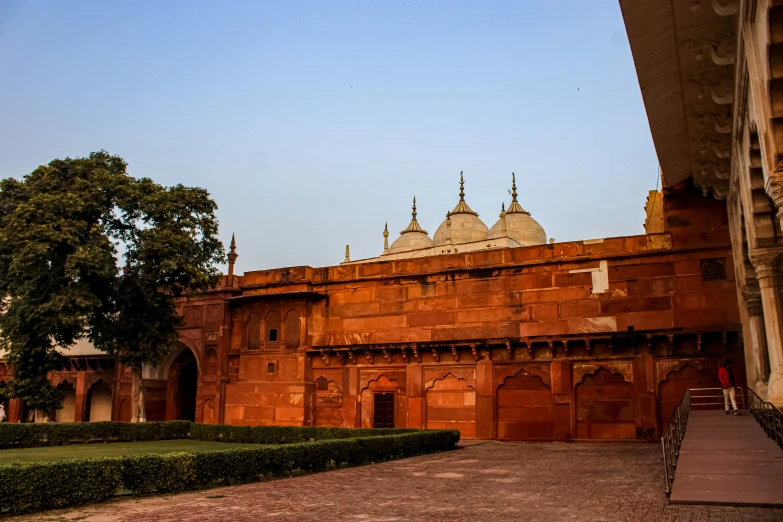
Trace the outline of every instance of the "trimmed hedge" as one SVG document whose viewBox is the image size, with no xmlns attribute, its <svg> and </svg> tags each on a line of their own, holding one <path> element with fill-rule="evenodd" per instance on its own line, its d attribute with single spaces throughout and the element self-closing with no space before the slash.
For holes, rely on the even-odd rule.
<svg viewBox="0 0 783 522">
<path fill-rule="evenodd" d="M 119 422 L 47 423 L 24 424 L 6 423 L 0 424 L 0 449 L 51 446 L 97 442 L 166 440 L 191 438 L 196 440 L 239 443 L 270 444 L 279 444 L 305 442 L 328 439 L 336 439 L 388 435 L 412 432 L 417 430 L 405 429 L 343 428 L 280 426 L 242 426 L 198 424 L 187 421 L 168 421 L 164 422 L 129 423 Z"/>
<path fill-rule="evenodd" d="M 19 513 L 64 507 L 105 500 L 114 495 L 121 489 L 134 493 L 179 491 L 210 486 L 252 482 L 267 476 L 283 475 L 297 470 L 320 471 L 339 466 L 359 464 L 413 456 L 421 454 L 452 449 L 459 440 L 459 431 L 438 431 L 411 431 L 407 433 L 367 437 L 340 438 L 310 442 L 200 452 L 136 455 L 115 458 L 79 459 L 66 461 L 13 463 L 0 467 L 0 511 Z"/>
<path fill-rule="evenodd" d="M 5 423 L 0 424 L 0 449 L 17 448 L 27 448 L 45 446 L 53 446 L 76 443 L 124 441 L 146 441 L 180 439 L 188 438 L 193 423 L 189 421 L 168 421 L 163 422 L 128 423 L 116 422 L 41 423 L 27 424 Z"/>
<path fill-rule="evenodd" d="M 320 440 L 393 435 L 420 431 L 421 430 L 390 428 L 385 429 L 369 428 L 342 428 L 287 426 L 239 426 L 227 425 L 193 424 L 190 431 L 192 438 L 197 440 L 238 443 L 267 444 L 281 444 L 305 442 Z"/>
</svg>

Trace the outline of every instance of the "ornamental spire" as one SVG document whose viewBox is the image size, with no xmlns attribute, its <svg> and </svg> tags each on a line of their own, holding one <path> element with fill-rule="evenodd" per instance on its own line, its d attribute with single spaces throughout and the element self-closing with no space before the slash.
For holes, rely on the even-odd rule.
<svg viewBox="0 0 783 522">
<path fill-rule="evenodd" d="M 427 231 L 421 228 L 417 221 L 416 200 L 415 195 L 413 199 L 412 214 L 412 219 L 408 227 L 404 230 L 400 232 L 401 235 L 406 233 L 415 232 L 421 232 L 427 235 Z"/>
<path fill-rule="evenodd" d="M 234 269 L 234 265 L 238 255 L 236 252 L 236 247 L 235 236 L 232 232 L 232 237 L 230 245 L 230 250 L 227 255 L 228 261 L 228 284 L 230 287 L 233 283 Z"/>
<path fill-rule="evenodd" d="M 517 200 L 517 192 L 515 180 L 515 175 L 512 171 L 512 189 L 511 193 L 512 197 L 512 201 L 509 208 L 506 212 L 508 214 L 514 214 L 519 213 L 530 214 L 529 212 L 523 209 Z"/>
<path fill-rule="evenodd" d="M 459 192 L 460 199 L 456 207 L 451 212 L 452 215 L 461 214 L 471 214 L 477 216 L 479 214 L 472 210 L 465 201 L 464 182 L 463 172 L 461 170 L 460 175 L 460 194 Z"/>
<path fill-rule="evenodd" d="M 384 246 L 383 255 L 388 254 L 389 246 L 388 239 L 389 235 L 388 228 L 388 223 L 386 223 L 385 226 L 383 234 L 384 238 Z"/>
</svg>

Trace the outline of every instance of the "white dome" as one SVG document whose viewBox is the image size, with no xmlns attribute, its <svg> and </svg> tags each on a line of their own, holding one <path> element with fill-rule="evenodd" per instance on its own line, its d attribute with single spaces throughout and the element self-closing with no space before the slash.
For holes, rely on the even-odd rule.
<svg viewBox="0 0 783 522">
<path fill-rule="evenodd" d="M 496 239 L 507 236 L 517 241 L 522 246 L 528 246 L 546 244 L 547 240 L 544 228 L 525 211 L 520 213 L 507 213 L 505 218 L 506 224 L 506 231 L 503 235 L 501 219 L 497 221 L 490 230 L 488 235 L 488 239 Z"/>
<path fill-rule="evenodd" d="M 482 241 L 488 238 L 489 228 L 479 219 L 477 214 L 459 213 L 458 214 L 450 213 L 448 218 L 437 229 L 433 237 L 434 245 L 439 246 L 448 244 L 448 222 L 450 221 L 450 227 L 451 243 L 456 244 L 468 243 L 478 241 Z"/>
<path fill-rule="evenodd" d="M 411 231 L 403 234 L 393 242 L 389 249 L 388 253 L 392 254 L 414 250 L 418 250 L 428 248 L 434 246 L 433 240 L 424 232 L 415 232 Z"/>
<path fill-rule="evenodd" d="M 502 218 L 497 221 L 489 232 L 488 239 L 496 239 L 507 236 L 517 241 L 522 246 L 528 246 L 546 244 L 547 240 L 545 231 L 541 225 L 531 217 L 529 212 L 523 209 L 517 200 L 517 195 L 514 172 L 512 175 L 512 201 L 507 212 L 505 211 L 505 220 L 506 230 L 504 235 L 502 223 Z"/>
<path fill-rule="evenodd" d="M 448 213 L 446 219 L 438 228 L 433 237 L 435 246 L 440 246 L 450 244 L 461 244 L 485 240 L 488 236 L 489 231 L 487 226 L 479 219 L 478 214 L 471 209 L 464 200 L 464 179 L 461 171 L 460 176 L 460 199 L 454 210 Z"/>
<path fill-rule="evenodd" d="M 428 248 L 433 247 L 433 241 L 428 235 L 426 231 L 417 223 L 416 200 L 414 196 L 412 210 L 412 219 L 408 227 L 404 230 L 400 232 L 400 237 L 394 241 L 386 253 L 391 254 Z M 388 234 L 385 230 L 384 235 L 387 236 Z"/>
</svg>

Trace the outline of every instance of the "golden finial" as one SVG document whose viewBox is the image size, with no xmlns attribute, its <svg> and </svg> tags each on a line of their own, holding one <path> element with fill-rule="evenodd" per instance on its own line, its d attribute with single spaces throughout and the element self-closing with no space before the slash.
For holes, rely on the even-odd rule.
<svg viewBox="0 0 783 522">
<path fill-rule="evenodd" d="M 422 232 L 427 234 L 427 231 L 421 228 L 417 221 L 417 213 L 416 200 L 415 195 L 413 199 L 412 214 L 412 219 L 408 227 L 404 230 L 399 233 L 404 234 L 410 232 Z"/>
<path fill-rule="evenodd" d="M 452 213 L 447 211 L 445 224 L 446 222 L 446 241 L 447 243 L 451 243 L 452 239 L 451 232 L 451 227 L 452 223 L 450 218 L 451 214 Z"/>
<path fill-rule="evenodd" d="M 389 234 L 388 229 L 388 223 L 386 223 L 385 226 L 383 234 L 384 238 L 384 247 L 383 254 L 388 254 L 389 247 L 388 238 Z"/>
<path fill-rule="evenodd" d="M 460 173 L 460 199 L 458 203 L 455 207 L 451 212 L 451 214 L 470 214 L 478 216 L 478 213 L 474 212 L 468 205 L 465 201 L 464 182 L 464 178 L 462 170 Z"/>
<path fill-rule="evenodd" d="M 529 212 L 523 209 L 517 200 L 517 190 L 515 180 L 515 175 L 512 171 L 512 189 L 511 193 L 512 197 L 512 201 L 507 212 L 509 214 L 515 214 L 519 213 L 530 214 Z"/>
</svg>

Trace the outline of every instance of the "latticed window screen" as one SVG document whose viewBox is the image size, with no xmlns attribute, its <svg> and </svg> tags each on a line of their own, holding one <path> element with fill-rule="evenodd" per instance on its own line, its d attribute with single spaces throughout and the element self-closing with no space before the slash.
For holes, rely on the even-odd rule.
<svg viewBox="0 0 783 522">
<path fill-rule="evenodd" d="M 293 349 L 300 347 L 300 322 L 299 313 L 295 310 L 291 310 L 286 314 L 285 327 L 285 342 L 286 348 Z"/>
<path fill-rule="evenodd" d="M 705 259 L 701 260 L 701 271 L 702 281 L 706 282 L 713 281 L 722 281 L 726 280 L 726 274 L 725 259 L 721 258 L 716 258 L 712 259 Z"/>
<path fill-rule="evenodd" d="M 282 321 L 279 312 L 275 311 L 271 311 L 266 318 L 266 342 L 268 346 L 273 347 L 277 346 L 280 338 L 280 329 Z"/>
<path fill-rule="evenodd" d="M 253 312 L 250 317 L 247 324 L 247 350 L 259 350 L 261 341 L 261 323 L 259 315 Z"/>
</svg>

